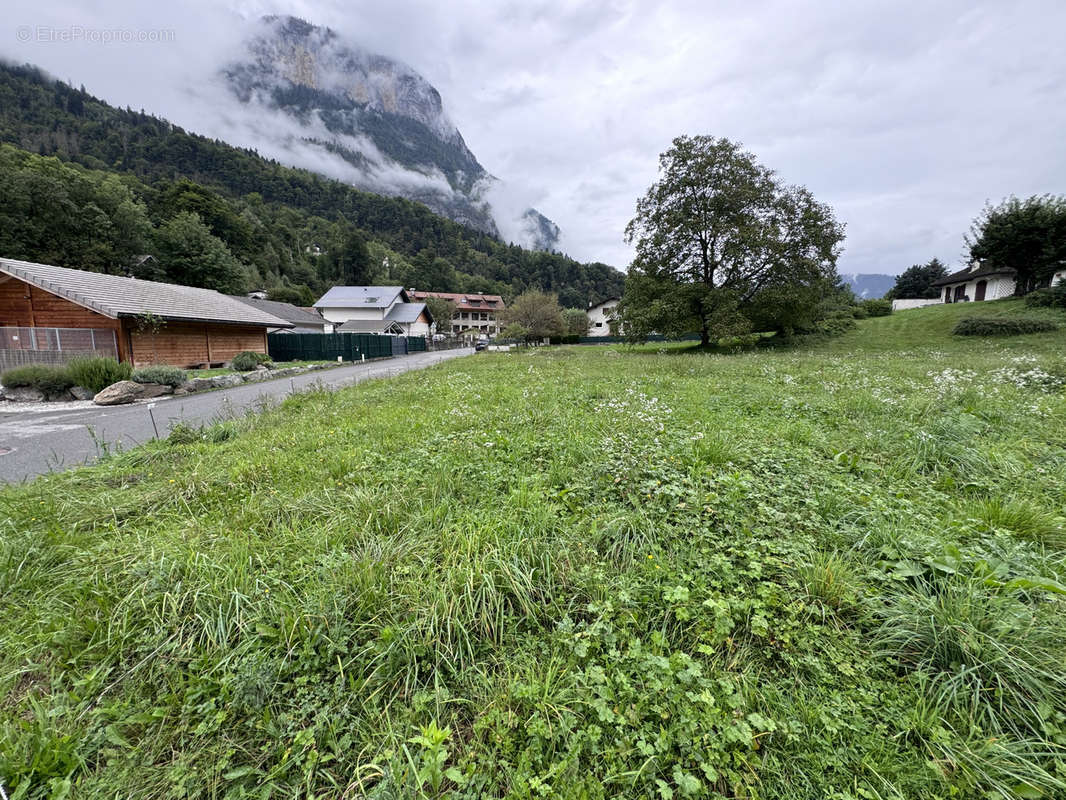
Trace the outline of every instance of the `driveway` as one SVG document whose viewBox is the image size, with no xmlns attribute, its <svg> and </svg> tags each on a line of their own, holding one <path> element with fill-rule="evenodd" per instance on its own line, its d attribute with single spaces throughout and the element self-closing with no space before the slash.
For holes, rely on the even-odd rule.
<svg viewBox="0 0 1066 800">
<path fill-rule="evenodd" d="M 96 461 L 105 450 L 127 449 L 156 437 L 153 418 L 160 437 L 165 437 L 175 423 L 209 424 L 221 416 L 259 407 L 265 398 L 280 400 L 293 391 L 315 385 L 342 387 L 372 378 L 380 378 L 426 367 L 474 352 L 469 348 L 421 353 L 250 384 L 227 389 L 177 397 L 162 397 L 125 406 L 101 407 L 86 403 L 34 404 L 32 409 L 20 408 L 20 403 L 0 402 L 0 482 L 14 482 Z"/>
</svg>

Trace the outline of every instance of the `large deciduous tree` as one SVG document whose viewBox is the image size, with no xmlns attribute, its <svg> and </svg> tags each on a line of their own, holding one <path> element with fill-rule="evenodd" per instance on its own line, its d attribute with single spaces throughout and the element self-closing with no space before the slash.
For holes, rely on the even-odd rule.
<svg viewBox="0 0 1066 800">
<path fill-rule="evenodd" d="M 845 233 L 827 205 L 817 202 L 806 188 L 786 184 L 733 141 L 706 136 L 681 136 L 660 157 L 660 176 L 637 205 L 636 215 L 626 228 L 626 242 L 636 244 L 636 257 L 631 265 L 620 310 L 626 334 L 638 338 L 655 331 L 669 335 L 699 330 L 703 343 L 750 329 L 753 322 L 786 332 L 818 317 L 821 298 L 831 293 L 836 281 L 836 262 Z"/>
<path fill-rule="evenodd" d="M 584 310 L 577 308 L 567 308 L 562 311 L 566 334 L 584 336 L 588 334 L 589 322 L 587 314 Z"/>
<path fill-rule="evenodd" d="M 1055 272 L 1066 267 L 1066 197 L 1046 195 L 1029 197 L 1023 201 L 1013 196 L 997 206 L 988 205 L 974 222 L 966 239 L 971 259 L 986 262 L 997 268 L 1008 268 L 1016 271 L 1016 294 L 1024 294 L 1048 282 Z"/>
<path fill-rule="evenodd" d="M 426 298 L 425 302 L 436 325 L 436 332 L 450 334 L 452 331 L 452 321 L 455 316 L 456 310 L 456 303 L 448 298 L 430 296 Z"/>
<path fill-rule="evenodd" d="M 532 340 L 545 338 L 563 333 L 565 329 L 563 314 L 556 295 L 530 289 L 519 295 L 503 313 L 503 321 L 512 334 L 519 330 L 524 331 L 523 337 Z"/>
<path fill-rule="evenodd" d="M 894 287 L 885 296 L 889 299 L 932 299 L 939 296 L 939 289 L 933 286 L 934 282 L 944 277 L 948 274 L 944 264 L 934 257 L 928 264 L 915 264 L 897 276 Z"/>
</svg>

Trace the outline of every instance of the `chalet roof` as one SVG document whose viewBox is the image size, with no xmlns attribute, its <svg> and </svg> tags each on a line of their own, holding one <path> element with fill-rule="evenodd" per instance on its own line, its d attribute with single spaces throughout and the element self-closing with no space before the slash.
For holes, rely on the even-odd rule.
<svg viewBox="0 0 1066 800">
<path fill-rule="evenodd" d="M 400 330 L 399 323 L 394 320 L 388 319 L 380 320 L 350 320 L 335 328 L 335 332 L 362 333 L 382 334 L 386 333 L 391 329 L 396 330 Z"/>
<path fill-rule="evenodd" d="M 352 308 L 356 307 L 375 308 L 386 308 L 394 302 L 399 294 L 404 301 L 408 299 L 407 294 L 401 286 L 333 286 L 320 299 L 313 304 L 315 308 Z"/>
<path fill-rule="evenodd" d="M 414 299 L 423 301 L 430 297 L 442 298 L 454 302 L 458 310 L 495 310 L 504 308 L 504 301 L 501 295 L 474 293 L 461 293 L 418 291 L 410 291 L 410 296 Z"/>
<path fill-rule="evenodd" d="M 432 316 L 425 303 L 397 303 L 389 312 L 386 316 L 386 319 L 402 323 L 411 323 L 417 321 L 419 316 L 425 312 L 432 322 Z"/>
<path fill-rule="evenodd" d="M 162 319 L 212 322 L 286 328 L 292 327 L 291 322 L 213 290 L 137 279 L 9 259 L 0 258 L 0 272 L 113 319 L 151 314 Z"/>
<path fill-rule="evenodd" d="M 297 326 L 313 326 L 320 327 L 325 325 L 327 321 L 319 314 L 312 309 L 307 309 L 288 303 L 233 295 L 232 297 L 246 304 L 288 321 Z"/>
<path fill-rule="evenodd" d="M 955 283 L 965 282 L 975 278 L 988 277 L 996 275 L 1016 275 L 1016 270 L 1008 268 L 997 268 L 986 262 L 981 262 L 977 269 L 969 266 L 948 275 L 934 282 L 931 286 L 943 286 Z"/>
<path fill-rule="evenodd" d="M 604 299 L 596 303 L 590 303 L 588 310 L 591 310 L 599 307 L 611 302 L 618 302 L 621 298 L 616 296 L 612 296 Z"/>
</svg>

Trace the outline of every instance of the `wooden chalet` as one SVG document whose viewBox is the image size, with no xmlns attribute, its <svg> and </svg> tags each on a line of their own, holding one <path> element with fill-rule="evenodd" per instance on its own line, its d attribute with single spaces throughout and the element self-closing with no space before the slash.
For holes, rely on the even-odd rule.
<svg viewBox="0 0 1066 800">
<path fill-rule="evenodd" d="M 267 352 L 267 330 L 292 328 L 293 324 L 256 307 L 216 291 L 0 258 L 0 350 L 53 350 L 64 347 L 98 353 L 109 353 L 136 366 L 159 364 L 190 367 L 224 363 L 241 351 Z"/>
</svg>

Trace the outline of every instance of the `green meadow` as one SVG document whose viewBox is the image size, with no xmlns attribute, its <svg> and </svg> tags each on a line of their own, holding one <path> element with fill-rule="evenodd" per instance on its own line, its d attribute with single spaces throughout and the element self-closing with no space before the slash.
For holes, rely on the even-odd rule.
<svg viewBox="0 0 1066 800">
<path fill-rule="evenodd" d="M 336 392 L 310 391 L 253 417 L 227 420 L 0 493 L 0 782 L 13 798 L 838 798 L 1066 798 L 1066 330 L 1005 338 L 950 336 L 969 303 L 863 320 L 844 336 L 785 348 L 703 353 L 681 346 L 574 346 L 477 356 Z M 983 313 L 1065 316 L 997 300 Z"/>
</svg>

